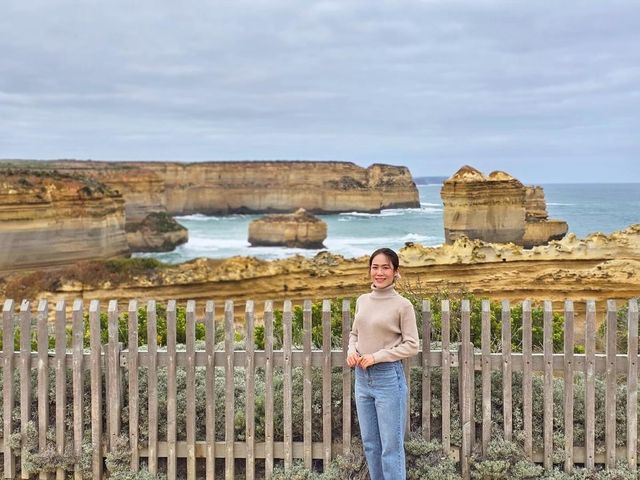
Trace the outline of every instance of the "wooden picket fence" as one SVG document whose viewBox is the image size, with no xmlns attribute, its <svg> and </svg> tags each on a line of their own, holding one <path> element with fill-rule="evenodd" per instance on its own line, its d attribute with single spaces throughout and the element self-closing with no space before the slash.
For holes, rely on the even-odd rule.
<svg viewBox="0 0 640 480">
<path fill-rule="evenodd" d="M 102 478 L 104 458 L 121 432 L 121 410 L 126 404 L 130 416 L 128 436 L 131 449 L 131 469 L 138 470 L 143 457 L 151 473 L 158 473 L 159 459 L 165 459 L 167 478 L 176 478 L 178 459 L 185 459 L 187 479 L 196 479 L 196 458 L 206 458 L 206 479 L 214 479 L 217 459 L 224 459 L 224 476 L 234 479 L 235 459 L 245 459 L 245 478 L 255 478 L 257 462 L 267 478 L 279 460 L 287 470 L 299 458 L 308 467 L 320 459 L 325 466 L 335 455 L 349 451 L 352 444 L 352 373 L 344 360 L 351 320 L 349 300 L 342 304 L 342 350 L 331 349 L 331 301 L 322 303 L 322 349 L 312 349 L 312 302 L 304 301 L 302 349 L 292 346 L 292 302 L 283 302 L 283 350 L 274 350 L 273 336 L 274 316 L 273 302 L 266 301 L 261 319 L 265 327 L 265 350 L 254 350 L 255 311 L 253 301 L 246 301 L 245 317 L 246 349 L 234 352 L 234 302 L 225 301 L 223 319 L 225 334 L 224 351 L 215 351 L 215 303 L 206 301 L 203 316 L 197 318 L 195 301 L 186 302 L 186 351 L 176 351 L 176 301 L 167 302 L 167 351 L 157 349 L 156 301 L 147 302 L 148 351 L 138 351 L 138 301 L 128 304 L 129 324 L 127 349 L 118 342 L 118 301 L 108 302 L 108 344 L 100 345 L 100 302 L 89 302 L 90 350 L 83 349 L 84 304 L 78 299 L 69 311 L 61 300 L 50 315 L 47 301 L 40 301 L 33 315 L 30 303 L 25 300 L 18 309 L 10 299 L 3 306 L 2 396 L 4 421 L 2 445 L 4 478 L 15 478 L 22 452 L 12 448 L 11 435 L 18 432 L 26 435 L 26 426 L 31 416 L 31 370 L 37 369 L 38 443 L 43 451 L 47 445 L 47 430 L 54 428 L 57 453 L 65 452 L 65 440 L 71 434 L 75 454 L 81 454 L 83 430 L 83 377 L 89 374 L 91 387 L 90 405 L 93 478 Z M 596 352 L 596 304 L 592 301 L 586 302 L 584 354 L 574 354 L 574 309 L 571 301 L 564 303 L 564 352 L 553 352 L 551 301 L 544 302 L 544 351 L 533 352 L 531 302 L 523 301 L 522 352 L 511 352 L 511 304 L 502 302 L 502 352 L 490 351 L 490 303 L 483 300 L 481 316 L 481 351 L 474 350 L 470 335 L 470 302 L 462 301 L 460 343 L 456 350 L 450 342 L 451 314 L 449 300 L 441 303 L 441 348 L 432 349 L 432 313 L 429 301 L 422 302 L 422 350 L 404 365 L 407 373 L 411 367 L 422 367 L 421 435 L 431 439 L 431 369 L 441 369 L 442 413 L 451 411 L 451 369 L 458 369 L 462 435 L 462 447 L 452 447 L 450 415 L 442 415 L 440 440 L 445 451 L 459 459 L 463 476 L 469 478 L 469 460 L 476 441 L 485 453 L 492 434 L 502 433 L 507 440 L 513 436 L 512 376 L 514 371 L 522 371 L 524 454 L 548 468 L 552 467 L 553 437 L 553 377 L 565 377 L 564 404 L 565 470 L 570 472 L 576 463 L 591 467 L 598 463 L 611 467 L 623 457 L 634 470 L 637 464 L 638 426 L 638 308 L 636 299 L 628 302 L 628 352 L 616 352 L 616 302 L 606 303 L 606 352 Z M 532 440 L 532 380 L 535 374 L 543 377 L 544 387 L 544 417 L 544 443 L 542 451 L 534 451 Z M 246 369 L 246 440 L 240 442 L 234 439 L 234 368 Z M 585 444 L 573 445 L 574 374 L 583 372 L 586 386 Z M 342 443 L 332 443 L 331 371 L 342 367 Z M 626 449 L 616 448 L 616 385 L 620 376 L 627 377 L 627 424 Z M 206 440 L 196 439 L 195 368 L 206 368 Z M 222 367 L 225 373 L 225 441 L 215 441 L 214 375 Z M 274 389 L 270 380 L 276 367 L 283 370 L 284 439 L 275 442 L 273 421 Z M 312 368 L 322 370 L 322 442 L 312 442 Z M 265 442 L 255 442 L 255 369 L 265 370 Z M 491 401 L 491 371 L 503 372 L 503 432 L 492 432 Z M 179 368 L 186 372 L 186 441 L 176 440 L 177 407 L 176 373 Z M 148 444 L 139 443 L 139 377 L 142 373 L 148 375 Z M 303 441 L 292 440 L 292 402 L 303 402 Z M 595 414 L 605 415 L 606 449 L 604 455 L 595 453 Z M 158 412 L 158 369 L 167 370 L 167 411 Z M 596 413 L 595 376 L 602 375 L 607 384 L 605 411 Z M 292 368 L 302 367 L 304 379 L 302 399 L 292 399 Z M 48 424 L 50 370 L 55 372 L 55 425 Z M 10 348 L 18 331 L 31 333 L 33 323 L 37 332 L 37 352 L 31 352 L 30 335 L 21 334 L 19 351 Z M 195 349 L 195 331 L 198 321 L 206 326 L 206 350 Z M 481 380 L 481 419 L 474 419 L 474 379 Z M 66 408 L 73 410 L 73 432 L 64 431 Z M 11 417 L 17 402 L 20 408 L 20 428 L 16 430 Z M 68 400 L 65 387 L 69 373 L 73 384 L 73 398 Z M 158 422 L 166 422 L 167 438 L 158 438 Z M 126 374 L 129 394 L 124 399 L 120 380 Z M 13 386 L 14 371 L 21 379 L 18 393 Z M 49 350 L 50 329 L 54 331 L 55 350 Z M 67 345 L 66 328 L 71 324 L 72 344 Z M 58 468 L 56 479 L 65 478 L 65 472 Z M 104 374 L 106 399 L 102 395 Z"/>
</svg>

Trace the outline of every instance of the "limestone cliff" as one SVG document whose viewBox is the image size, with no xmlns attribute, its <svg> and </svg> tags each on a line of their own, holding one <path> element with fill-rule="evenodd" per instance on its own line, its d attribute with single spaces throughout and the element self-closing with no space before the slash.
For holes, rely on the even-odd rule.
<svg viewBox="0 0 640 480">
<path fill-rule="evenodd" d="M 635 225 L 610 235 L 594 234 L 582 240 L 570 234 L 564 239 L 528 250 L 513 244 L 493 244 L 460 237 L 452 244 L 428 248 L 414 243 L 400 250 L 402 278 L 398 287 L 400 291 L 411 291 L 424 295 L 446 290 L 453 292 L 464 291 L 478 296 L 519 301 L 527 298 L 534 301 L 549 299 L 560 309 L 565 298 L 583 302 L 591 298 L 601 303 L 608 299 L 627 299 L 640 296 L 640 225 Z M 118 298 L 124 307 L 129 299 L 148 300 L 215 300 L 220 306 L 227 299 L 233 299 L 240 308 L 248 298 L 258 302 L 274 300 L 278 306 L 285 299 L 299 300 L 357 296 L 368 289 L 367 258 L 347 259 L 324 251 L 312 258 L 297 256 L 283 260 L 263 261 L 250 257 L 235 257 L 223 260 L 199 259 L 182 264 L 146 270 L 118 279 L 97 276 L 100 266 L 65 270 L 56 275 L 51 274 L 49 283 L 38 286 L 38 291 L 20 288 L 29 280 L 18 276 L 8 280 L 1 289 L 8 298 L 36 298 L 40 292 L 52 300 L 64 298 L 70 301 L 76 298 L 108 300 Z"/>
<path fill-rule="evenodd" d="M 451 243 L 462 236 L 493 242 L 505 243 L 510 242 L 530 248 L 564 236 L 568 228 L 566 222 L 548 219 L 543 187 L 526 187 L 522 183 L 505 172 L 497 171 L 486 176 L 471 166 L 464 166 L 451 177 L 445 181 L 441 190 L 441 196 L 444 206 L 444 225 L 446 242 Z"/>
<path fill-rule="evenodd" d="M 121 193 L 126 201 L 127 221 L 139 222 L 151 211 L 166 211 L 173 215 L 200 213 L 207 214 L 225 214 L 237 212 L 269 213 L 274 212 L 292 212 L 300 207 L 308 211 L 333 213 L 349 211 L 377 212 L 385 208 L 419 207 L 418 192 L 407 167 L 376 164 L 364 169 L 350 162 L 290 161 L 204 162 L 198 163 L 146 162 L 53 161 L 49 162 L 28 162 L 33 166 L 69 172 L 78 172 L 97 179 Z"/>
<path fill-rule="evenodd" d="M 0 271 L 6 271 L 62 265 L 81 260 L 105 259 L 129 254 L 129 250 L 124 230 L 125 217 L 123 197 L 98 183 L 54 172 L 35 172 L 28 170 L 2 169 L 0 175 Z"/>
<path fill-rule="evenodd" d="M 294 214 L 273 214 L 252 221 L 249 226 L 248 242 L 253 246 L 281 246 L 316 249 L 324 248 L 323 243 L 327 236 L 327 227 L 326 223 L 302 209 L 298 209 Z"/>
<path fill-rule="evenodd" d="M 189 237 L 187 229 L 181 225 L 172 217 L 165 212 L 151 212 L 141 223 L 129 223 L 126 225 L 127 239 L 131 252 L 159 252 L 172 251 L 179 245 L 186 243 Z"/>
</svg>

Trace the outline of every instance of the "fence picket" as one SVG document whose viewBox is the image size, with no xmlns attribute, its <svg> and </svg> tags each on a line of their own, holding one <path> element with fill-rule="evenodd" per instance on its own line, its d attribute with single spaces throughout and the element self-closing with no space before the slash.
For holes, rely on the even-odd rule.
<svg viewBox="0 0 640 480">
<path fill-rule="evenodd" d="M 149 418 L 148 449 L 148 462 L 149 472 L 153 475 L 157 475 L 158 471 L 158 393 L 157 352 L 158 348 L 157 329 L 157 321 L 156 302 L 153 300 L 149 300 L 147 306 L 147 328 L 148 350 L 148 366 L 147 370 L 148 382 L 148 414 Z"/>
<path fill-rule="evenodd" d="M 167 426 L 167 477 L 171 479 L 176 478 L 177 468 L 177 453 L 176 449 L 177 433 L 177 385 L 176 387 L 177 363 L 176 355 L 177 345 L 176 325 L 177 317 L 177 306 L 175 300 L 169 300 L 166 312 L 167 350 L 167 414 L 166 418 Z"/>
<path fill-rule="evenodd" d="M 305 299 L 303 309 L 303 423 L 303 460 L 305 467 L 310 469 L 312 465 L 312 415 L 311 411 L 312 405 L 312 370 L 311 366 L 312 320 L 311 301 Z"/>
<path fill-rule="evenodd" d="M 225 366 L 225 479 L 230 480 L 234 479 L 234 443 L 235 439 L 234 424 L 234 420 L 235 415 L 234 410 L 234 342 L 235 338 L 234 319 L 234 308 L 233 301 L 227 300 L 225 303 L 224 318 L 225 332 L 225 357 L 226 361 Z"/>
<path fill-rule="evenodd" d="M 544 468 L 548 470 L 552 468 L 553 438 L 553 346 L 552 327 L 553 318 L 552 305 L 550 301 L 544 301 L 543 322 L 544 322 L 543 331 L 544 369 L 543 392 L 543 420 Z"/>
<path fill-rule="evenodd" d="M 473 411 L 472 396 L 474 368 L 473 363 L 473 347 L 470 340 L 470 300 L 464 299 L 461 306 L 461 342 L 459 352 L 459 364 L 460 406 L 462 421 L 461 470 L 463 479 L 467 480 L 470 478 L 469 461 L 471 455 L 473 442 L 473 434 L 475 430 L 475 426 L 473 423 Z"/>
<path fill-rule="evenodd" d="M 483 300 L 481 306 L 481 340 L 482 362 L 482 449 L 483 455 L 487 454 L 489 444 L 491 437 L 491 331 L 490 304 L 489 300 Z"/>
<path fill-rule="evenodd" d="M 322 305 L 322 336 L 323 340 L 322 345 L 322 390 L 323 448 L 323 468 L 326 468 L 331 460 L 332 450 L 332 416 L 331 407 L 332 403 L 331 392 L 332 369 L 331 358 L 331 344 L 332 340 L 331 321 L 331 302 L 328 300 L 323 300 Z"/>
<path fill-rule="evenodd" d="M 292 331 L 292 305 L 290 300 L 284 301 L 283 322 L 283 345 L 284 363 L 283 372 L 284 376 L 283 395 L 284 417 L 284 466 L 285 470 L 290 470 L 292 466 L 293 458 L 292 429 Z"/>
<path fill-rule="evenodd" d="M 31 328 L 32 323 L 30 305 L 29 301 L 23 300 L 21 304 L 19 316 L 20 328 L 20 418 L 22 446 L 20 459 L 21 461 L 21 479 L 28 479 L 29 477 L 25 463 L 28 457 L 26 450 L 28 424 L 31 419 L 31 402 L 32 398 L 31 385 L 31 353 L 32 349 L 31 342 L 32 337 Z"/>
<path fill-rule="evenodd" d="M 3 466 L 5 478 L 14 478 L 15 474 L 15 456 L 10 439 L 13 433 L 12 419 L 15 402 L 14 381 L 14 342 L 15 338 L 14 323 L 14 300 L 6 299 L 3 306 L 3 410 Z"/>
<path fill-rule="evenodd" d="M 352 381 L 352 370 L 346 363 L 346 361 L 343 357 L 342 364 L 343 374 L 342 378 L 343 400 L 343 410 L 342 414 L 343 436 L 342 440 L 343 450 L 343 454 L 349 453 L 351 449 L 351 425 Z M 342 305 L 342 352 L 347 352 L 351 327 L 350 302 L 348 299 L 344 299 Z"/>
<path fill-rule="evenodd" d="M 41 453 L 47 451 L 47 434 L 49 427 L 49 401 L 48 397 L 49 385 L 48 344 L 48 301 L 44 299 L 39 301 L 37 316 L 37 340 L 38 344 L 37 381 L 38 421 L 38 429 L 39 447 Z M 39 472 L 39 479 L 47 479 L 50 477 L 48 472 Z"/>
<path fill-rule="evenodd" d="M 442 330 L 441 334 L 442 340 L 442 363 L 441 390 L 442 412 L 450 412 L 451 405 L 450 402 L 450 371 L 451 367 L 450 350 L 450 305 L 449 300 L 442 300 L 441 310 L 442 314 Z M 446 454 L 450 453 L 451 448 L 450 415 L 442 414 L 442 440 L 443 450 Z"/>
<path fill-rule="evenodd" d="M 532 320 L 531 303 L 528 299 L 522 302 L 522 312 L 523 317 L 522 324 L 522 333 L 523 373 L 522 380 L 523 384 L 522 388 L 523 392 L 523 420 L 524 442 L 524 452 L 528 459 L 533 460 L 533 427 L 532 423 L 533 415 L 532 398 L 533 394 L 532 375 Z"/>
<path fill-rule="evenodd" d="M 101 338 L 100 311 L 100 303 L 96 300 L 92 300 L 89 309 L 90 337 L 90 347 L 91 351 L 90 362 L 91 396 L 91 422 L 92 454 L 92 472 L 93 478 L 102 478 L 103 465 L 102 440 L 102 383 L 101 360 L 102 355 Z"/>
<path fill-rule="evenodd" d="M 73 302 L 72 317 L 72 357 L 73 411 L 73 427 L 74 453 L 78 459 L 82 453 L 83 427 L 83 400 L 84 394 L 83 390 L 84 366 L 83 367 L 84 333 L 83 302 L 79 298 Z M 80 464 L 76 463 L 74 467 L 74 480 L 82 480 L 82 475 Z"/>
<path fill-rule="evenodd" d="M 617 386 L 616 359 L 617 347 L 616 349 L 617 333 L 617 317 L 616 304 L 614 300 L 607 300 L 606 324 L 607 328 L 606 335 L 606 370 L 605 417 L 605 434 L 606 462 L 607 468 L 615 468 L 616 454 L 616 390 Z"/>
<path fill-rule="evenodd" d="M 64 300 L 59 300 L 56 305 L 55 316 L 55 418 L 56 452 L 63 457 L 65 449 L 65 432 L 66 398 L 66 367 L 65 363 L 66 355 L 66 337 L 65 326 L 66 322 L 65 311 L 65 304 Z M 56 470 L 56 480 L 65 480 L 65 470 L 59 466 Z"/>
<path fill-rule="evenodd" d="M 633 299 L 628 301 L 628 340 L 627 361 L 629 365 L 627 380 L 627 459 L 629 467 L 633 470 L 637 470 L 637 457 L 638 435 L 637 431 L 638 423 L 638 410 L 637 408 L 638 396 L 638 306 L 637 299 Z"/>
<path fill-rule="evenodd" d="M 573 303 L 568 300 L 565 302 L 564 343 L 564 374 L 565 378 L 564 387 L 564 408 L 565 454 L 564 471 L 569 473 L 573 471 L 574 455 L 574 432 L 573 425 L 574 403 L 574 320 L 574 312 Z"/>
<path fill-rule="evenodd" d="M 502 353 L 503 361 L 502 365 L 503 381 L 503 410 L 504 438 L 510 442 L 512 439 L 512 421 L 513 417 L 512 408 L 512 362 L 511 358 L 512 350 L 511 342 L 512 338 L 511 329 L 511 310 L 509 301 L 505 300 L 502 303 L 501 315 L 502 337 Z"/>
<path fill-rule="evenodd" d="M 195 304 L 194 300 L 188 300 L 186 308 L 186 327 L 185 331 L 186 355 L 186 428 L 187 456 L 187 480 L 195 480 L 196 476 L 196 455 L 195 451 L 196 435 L 196 395 L 195 354 L 195 325 L 196 321 Z"/>
<path fill-rule="evenodd" d="M 246 354 L 245 365 L 246 389 L 245 428 L 246 458 L 246 479 L 253 479 L 255 476 L 255 363 L 254 352 L 255 348 L 254 339 L 254 302 L 250 300 L 246 302 L 245 311 L 245 326 L 246 330 L 245 341 L 245 350 Z"/>
<path fill-rule="evenodd" d="M 109 406 L 106 410 L 107 415 L 108 435 L 107 433 L 109 450 L 113 449 L 120 433 L 121 395 L 119 354 L 118 321 L 118 305 L 116 300 L 111 300 L 108 305 L 108 336 L 107 359 L 106 385 L 107 389 L 107 401 Z"/>
<path fill-rule="evenodd" d="M 215 401 L 216 401 L 215 388 L 215 306 L 214 302 L 209 300 L 205 306 L 205 331 L 206 353 L 206 417 L 205 421 L 206 425 L 206 480 L 215 480 L 215 458 L 216 454 L 215 443 Z"/>
<path fill-rule="evenodd" d="M 273 305 L 272 301 L 266 301 L 264 308 L 265 346 L 265 412 L 273 412 L 274 407 L 273 384 Z M 274 465 L 274 424 L 273 415 L 265 415 L 265 476 L 268 480 L 271 477 Z"/>
<path fill-rule="evenodd" d="M 138 357 L 138 306 L 136 300 L 130 300 L 128 308 L 128 383 L 129 443 L 131 451 L 131 470 L 136 472 L 139 468 L 139 447 L 138 443 L 139 433 L 139 398 Z"/>
<path fill-rule="evenodd" d="M 431 440 L 431 369 L 430 364 L 431 342 L 431 332 L 432 318 L 431 305 L 429 300 L 423 300 L 422 305 L 423 336 L 422 349 L 422 436 L 427 440 Z"/>
<path fill-rule="evenodd" d="M 595 462 L 595 356 L 596 346 L 595 342 L 596 330 L 596 318 L 595 303 L 593 300 L 589 300 L 586 307 L 585 326 L 585 353 L 586 357 L 585 366 L 585 455 L 585 466 L 588 468 L 594 468 Z"/>
</svg>

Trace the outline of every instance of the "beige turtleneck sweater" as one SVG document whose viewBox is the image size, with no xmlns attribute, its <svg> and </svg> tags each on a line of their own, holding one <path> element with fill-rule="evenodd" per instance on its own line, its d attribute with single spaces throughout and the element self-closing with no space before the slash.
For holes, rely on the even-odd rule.
<svg viewBox="0 0 640 480">
<path fill-rule="evenodd" d="M 349 340 L 348 354 L 357 352 L 361 355 L 372 354 L 376 363 L 400 360 L 417 354 L 419 340 L 414 309 L 409 300 L 399 295 L 391 285 L 381 289 L 373 287 L 371 293 L 361 295 L 356 302 L 355 316 Z"/>
</svg>

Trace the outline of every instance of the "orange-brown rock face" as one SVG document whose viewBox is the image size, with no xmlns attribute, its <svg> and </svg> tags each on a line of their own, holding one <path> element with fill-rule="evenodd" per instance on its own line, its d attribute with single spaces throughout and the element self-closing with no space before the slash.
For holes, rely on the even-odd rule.
<svg viewBox="0 0 640 480">
<path fill-rule="evenodd" d="M 493 172 L 487 176 L 470 166 L 464 166 L 444 183 L 441 192 L 444 208 L 445 241 L 452 244 L 457 238 L 466 237 L 491 242 L 506 243 L 510 242 L 527 247 L 543 244 L 553 239 L 562 238 L 567 231 L 567 223 L 557 220 L 547 221 L 546 204 L 544 200 L 544 193 L 541 187 L 527 187 L 505 172 Z"/>
<path fill-rule="evenodd" d="M 0 271 L 6 271 L 62 265 L 81 260 L 105 259 L 129 254 L 124 228 L 125 217 L 124 201 L 120 195 L 99 184 L 50 172 L 35 174 L 31 171 L 1 170 L 0 178 Z"/>
<path fill-rule="evenodd" d="M 248 242 L 253 246 L 282 246 L 317 249 L 324 247 L 323 243 L 327 235 L 327 224 L 307 212 L 302 208 L 292 214 L 279 214 L 269 215 L 252 221 L 249 226 Z"/>
<path fill-rule="evenodd" d="M 161 162 L 115 162 L 57 161 L 53 162 L 41 162 L 42 168 L 55 168 L 61 171 L 83 172 L 84 175 L 94 177 L 121 193 L 126 200 L 127 222 L 139 222 L 151 211 L 166 211 L 173 215 L 200 213 L 209 214 L 224 214 L 236 212 L 292 212 L 301 207 L 311 212 L 377 211 L 386 208 L 418 207 L 420 202 L 418 192 L 408 168 L 376 164 L 365 169 L 349 162 L 277 161 L 179 163 Z"/>
<path fill-rule="evenodd" d="M 129 247 L 132 252 L 156 252 L 173 251 L 178 245 L 188 242 L 188 233 L 187 229 L 178 223 L 175 219 L 164 212 L 152 212 L 140 223 L 131 223 L 127 224 L 126 228 Z"/>
</svg>

